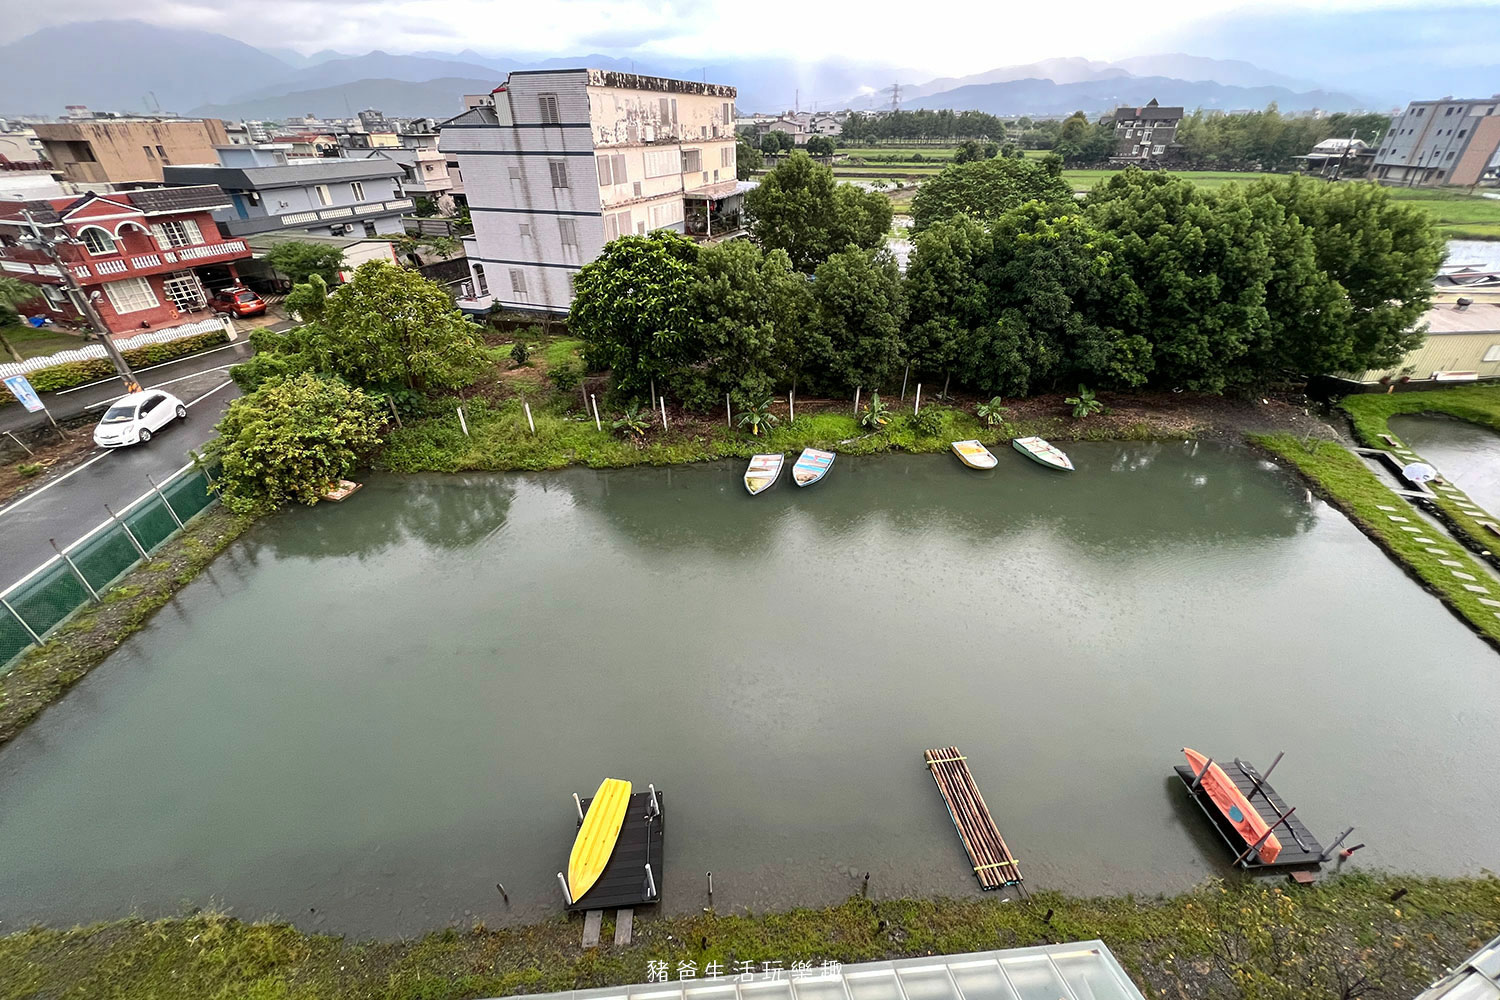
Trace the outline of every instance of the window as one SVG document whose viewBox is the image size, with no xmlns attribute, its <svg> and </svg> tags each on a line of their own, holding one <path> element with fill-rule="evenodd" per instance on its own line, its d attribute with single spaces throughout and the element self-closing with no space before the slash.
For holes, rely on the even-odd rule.
<svg viewBox="0 0 1500 1000">
<path fill-rule="evenodd" d="M 315 185 L 315 191 L 319 204 L 326 206 L 332 204 L 332 200 L 330 190 L 328 186 L 323 184 Z"/>
<path fill-rule="evenodd" d="M 366 220 L 363 223 L 364 234 L 368 237 L 373 237 L 377 235 L 377 230 L 374 222 Z"/>
<path fill-rule="evenodd" d="M 732 109 L 730 103 L 724 102 L 721 106 L 721 116 L 723 124 L 726 126 L 732 125 Z"/>
<path fill-rule="evenodd" d="M 142 278 L 130 278 L 104 285 L 106 294 L 115 312 L 121 314 L 153 308 L 159 305 L 156 295 L 146 280 Z"/>
<path fill-rule="evenodd" d="M 518 165 L 512 165 L 508 167 L 509 179 L 514 182 L 519 182 L 522 178 L 522 172 Z"/>
<path fill-rule="evenodd" d="M 351 189 L 353 197 L 356 202 L 360 202 L 365 200 L 365 193 L 362 183 L 357 180 L 351 183 Z"/>
<path fill-rule="evenodd" d="M 155 155 L 150 145 L 143 145 L 142 148 L 145 154 L 148 159 L 154 159 Z"/>
<path fill-rule="evenodd" d="M 682 173 L 702 172 L 702 162 L 701 149 L 694 149 L 687 149 L 682 151 L 681 169 Z"/>
<path fill-rule="evenodd" d="M 521 223 L 518 225 L 519 235 L 520 239 L 529 239 L 531 236 L 531 223 Z"/>
<path fill-rule="evenodd" d="M 112 254 L 116 252 L 116 244 L 112 237 L 102 229 L 94 228 L 87 228 L 82 231 L 80 235 L 86 248 L 90 254 L 95 255 Z"/>
<path fill-rule="evenodd" d="M 156 145 L 155 148 L 158 155 L 163 163 L 169 163 L 170 160 L 162 145 Z"/>
<path fill-rule="evenodd" d="M 630 210 L 618 213 L 604 216 L 606 242 L 621 236 L 630 234 L 632 224 Z"/>
<path fill-rule="evenodd" d="M 626 183 L 628 179 L 627 174 L 626 158 L 622 153 L 613 155 L 601 156 L 597 160 L 598 165 L 599 181 L 601 186 Z"/>
<path fill-rule="evenodd" d="M 163 282 L 163 289 L 167 297 L 179 311 L 190 312 L 205 308 L 207 304 L 201 283 L 193 272 L 185 271 L 168 275 Z"/>
<path fill-rule="evenodd" d="M 1466 135 L 1467 129 L 1462 129 L 1458 131 L 1457 135 L 1460 139 Z"/>
<path fill-rule="evenodd" d="M 1448 107 L 1450 108 L 1445 109 L 1445 116 L 1451 116 L 1455 109 L 1452 107 Z"/>
<path fill-rule="evenodd" d="M 205 243 L 199 227 L 193 219 L 153 224 L 151 228 L 159 246 L 165 249 Z"/>
<path fill-rule="evenodd" d="M 561 244 L 565 247 L 577 247 L 578 239 L 577 241 L 576 221 L 568 218 L 559 219 L 559 229 Z"/>
<path fill-rule="evenodd" d="M 523 270 L 516 268 L 511 268 L 509 274 L 511 283 L 512 291 L 516 298 L 525 302 L 527 295 L 527 289 L 526 276 Z"/>
<path fill-rule="evenodd" d="M 41 285 L 40 288 L 49 307 L 53 311 L 60 311 L 59 307 L 67 301 L 67 297 L 63 290 L 59 287 L 54 285 Z"/>
<path fill-rule="evenodd" d="M 734 167 L 734 156 L 735 150 L 733 146 L 726 145 L 721 148 L 721 162 L 720 166 L 723 168 L 730 168 Z"/>
<path fill-rule="evenodd" d="M 1495 362 L 1500 361 L 1500 344 L 1494 344 L 1487 349 L 1482 359 L 1485 362 Z"/>
<path fill-rule="evenodd" d="M 482 264 L 477 263 L 472 265 L 476 288 L 479 296 L 489 295 L 489 291 L 485 270 Z"/>
<path fill-rule="evenodd" d="M 670 124 L 671 120 L 670 107 L 669 98 L 663 97 L 659 99 L 659 115 L 661 124 L 665 126 Z"/>
<path fill-rule="evenodd" d="M 565 189 L 569 188 L 566 162 L 562 160 L 549 160 L 549 166 L 551 177 L 551 186 L 555 189 Z"/>
<path fill-rule="evenodd" d="M 645 153 L 645 173 L 647 178 L 654 178 L 679 173 L 681 168 L 680 157 L 675 149 L 648 149 Z"/>
<path fill-rule="evenodd" d="M 561 120 L 557 95 L 548 93 L 538 95 L 540 119 L 543 124 L 560 124 Z"/>
</svg>

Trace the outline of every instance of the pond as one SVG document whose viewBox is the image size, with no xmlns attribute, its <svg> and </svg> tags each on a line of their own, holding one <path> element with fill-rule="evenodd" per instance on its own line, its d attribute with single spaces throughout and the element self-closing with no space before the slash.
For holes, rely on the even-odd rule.
<svg viewBox="0 0 1500 1000">
<path fill-rule="evenodd" d="M 668 806 L 664 906 L 689 913 L 707 904 L 703 873 L 713 871 L 718 910 L 832 902 L 853 893 L 868 870 L 873 895 L 978 893 L 948 817 L 920 760 L 924 747 L 960 746 L 1032 885 L 1080 893 L 1175 892 L 1226 869 L 1225 853 L 1170 775 L 1182 745 L 1265 764 L 1285 749 L 1276 784 L 1322 837 L 1355 823 L 1361 863 L 1446 875 L 1500 866 L 1500 786 L 1485 767 L 1500 736 L 1500 660 L 1358 532 L 1284 471 L 1246 451 L 1197 443 L 1073 445 L 1076 475 L 1052 473 L 1006 450 L 991 473 L 965 471 L 949 456 L 842 457 L 824 483 L 746 497 L 737 466 L 376 479 L 344 505 L 292 511 L 257 525 L 116 654 L 0 754 L 0 929 L 219 904 L 246 918 L 277 914 L 321 930 L 389 936 L 477 918 L 492 925 L 554 916 L 574 825 L 570 792 L 589 794 L 606 775 L 657 784 Z"/>
<path fill-rule="evenodd" d="M 1482 426 L 1454 418 L 1434 415 L 1397 415 L 1388 420 L 1392 433 L 1406 442 L 1487 511 L 1500 514 L 1500 434 Z"/>
</svg>

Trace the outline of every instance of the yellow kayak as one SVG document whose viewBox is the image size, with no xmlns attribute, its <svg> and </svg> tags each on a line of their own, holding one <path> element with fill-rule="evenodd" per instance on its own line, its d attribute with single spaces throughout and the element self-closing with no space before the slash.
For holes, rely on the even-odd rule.
<svg viewBox="0 0 1500 1000">
<path fill-rule="evenodd" d="M 599 785 L 579 830 L 570 856 L 567 875 L 570 895 L 575 902 L 585 895 L 597 881 L 610 859 L 626 814 L 632 792 L 631 782 L 617 779 L 606 779 Z"/>
</svg>

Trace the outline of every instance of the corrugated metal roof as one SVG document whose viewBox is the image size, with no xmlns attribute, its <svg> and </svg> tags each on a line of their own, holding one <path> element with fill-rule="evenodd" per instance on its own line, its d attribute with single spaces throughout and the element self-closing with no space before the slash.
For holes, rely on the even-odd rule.
<svg viewBox="0 0 1500 1000">
<path fill-rule="evenodd" d="M 163 168 L 166 179 L 189 183 L 217 184 L 221 187 L 244 189 L 265 189 L 341 181 L 401 176 L 403 172 L 400 166 L 389 160 L 334 158 L 313 158 L 313 162 L 259 167 L 227 167 L 216 165 L 168 165 Z"/>
<path fill-rule="evenodd" d="M 1496 1000 L 1500 997 L 1500 938 L 1496 938 L 1469 959 L 1418 996 L 1416 1000 Z"/>
<path fill-rule="evenodd" d="M 142 189 L 128 192 L 126 196 L 132 204 L 149 214 L 176 211 L 202 210 L 228 206 L 230 202 L 223 190 L 216 185 L 209 184 L 184 187 L 169 187 L 153 189 Z"/>
</svg>

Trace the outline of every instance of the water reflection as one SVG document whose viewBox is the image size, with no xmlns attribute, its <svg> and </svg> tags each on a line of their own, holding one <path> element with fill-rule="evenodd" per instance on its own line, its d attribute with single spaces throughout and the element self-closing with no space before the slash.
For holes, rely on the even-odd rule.
<svg viewBox="0 0 1500 1000">
<path fill-rule="evenodd" d="M 1500 434 L 1481 426 L 1454 418 L 1435 415 L 1404 415 L 1394 417 L 1389 421 L 1392 431 L 1434 465 L 1488 512 L 1500 515 Z"/>
</svg>

